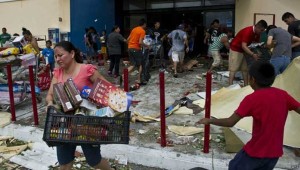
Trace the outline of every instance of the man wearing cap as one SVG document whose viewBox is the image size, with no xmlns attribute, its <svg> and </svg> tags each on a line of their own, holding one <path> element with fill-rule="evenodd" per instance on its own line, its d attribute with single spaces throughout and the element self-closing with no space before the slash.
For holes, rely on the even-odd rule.
<svg viewBox="0 0 300 170">
<path fill-rule="evenodd" d="M 177 70 L 182 71 L 183 61 L 184 61 L 185 51 L 188 52 L 189 50 L 187 36 L 186 32 L 182 31 L 184 30 L 184 25 L 180 24 L 177 29 L 172 31 L 168 36 L 169 39 L 172 39 L 172 43 L 171 54 L 173 62 L 174 72 L 174 77 L 176 78 L 178 77 Z M 177 68 L 178 62 L 179 64 L 178 70 Z"/>
</svg>

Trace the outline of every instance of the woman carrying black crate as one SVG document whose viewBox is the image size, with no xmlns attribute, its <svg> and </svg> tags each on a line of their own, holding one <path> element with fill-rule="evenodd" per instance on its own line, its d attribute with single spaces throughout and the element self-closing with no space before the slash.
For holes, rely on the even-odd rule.
<svg viewBox="0 0 300 170">
<path fill-rule="evenodd" d="M 53 85 L 57 83 L 63 83 L 72 78 L 79 91 L 82 91 L 83 87 L 86 86 L 92 87 L 93 84 L 98 78 L 107 81 L 102 75 L 98 72 L 96 67 L 90 64 L 82 64 L 83 62 L 82 58 L 79 52 L 72 43 L 66 41 L 62 41 L 54 46 L 55 59 L 59 67 L 54 69 L 53 74 L 51 85 L 46 98 L 47 106 L 53 105 Z M 100 151 L 100 145 L 95 145 L 85 144 L 81 146 L 83 151 L 86 158 L 87 163 L 92 167 L 96 169 L 107 170 L 111 170 L 109 163 L 106 159 L 102 159 Z M 60 165 L 60 169 L 67 170 L 71 170 L 73 165 L 74 156 L 76 148 L 76 144 L 67 143 L 57 147 L 57 153 L 58 161 Z"/>
</svg>

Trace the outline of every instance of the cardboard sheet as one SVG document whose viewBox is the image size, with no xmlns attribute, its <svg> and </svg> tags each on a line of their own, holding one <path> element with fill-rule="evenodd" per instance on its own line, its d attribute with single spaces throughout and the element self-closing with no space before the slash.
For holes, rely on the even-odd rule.
<svg viewBox="0 0 300 170">
<path fill-rule="evenodd" d="M 168 126 L 168 128 L 170 131 L 182 136 L 187 136 L 196 134 L 204 132 L 204 129 L 203 128 L 191 127 L 179 126 L 172 125 Z"/>
<path fill-rule="evenodd" d="M 11 114 L 7 112 L 0 112 L 0 128 L 2 128 L 7 125 L 11 123 Z"/>
<path fill-rule="evenodd" d="M 229 90 L 225 88 L 219 90 L 216 94 L 212 95 L 212 101 L 211 112 L 213 117 L 220 118 L 225 118 L 230 116 L 237 108 L 244 97 L 249 94 L 253 92 L 252 87 L 248 86 L 241 89 L 233 90 Z M 300 69 L 300 57 L 295 58 L 282 75 L 277 76 L 273 86 L 287 91 L 291 95 L 297 100 L 300 101 L 300 75 L 299 77 Z M 289 112 L 285 127 L 284 142 L 285 145 L 300 148 L 300 138 L 294 137 L 299 135 L 300 123 L 300 115 L 293 111 L 294 112 Z M 244 118 L 236 124 L 236 127 L 247 131 L 251 133 L 252 131 L 252 118 Z"/>
<path fill-rule="evenodd" d="M 179 108 L 173 112 L 175 115 L 179 115 L 177 114 L 182 115 L 193 115 L 193 110 L 188 108 L 185 106 Z"/>
</svg>

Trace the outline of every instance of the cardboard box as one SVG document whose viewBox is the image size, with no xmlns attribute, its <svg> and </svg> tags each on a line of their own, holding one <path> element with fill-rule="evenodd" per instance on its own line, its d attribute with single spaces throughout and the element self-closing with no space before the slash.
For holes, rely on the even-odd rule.
<svg viewBox="0 0 300 170">
<path fill-rule="evenodd" d="M 62 107 L 63 112 L 67 113 L 73 111 L 74 109 L 74 108 L 71 103 L 64 89 L 63 84 L 64 83 L 56 83 L 58 84 L 54 84 L 53 87 L 54 99 L 56 103 L 61 105 Z"/>
<path fill-rule="evenodd" d="M 124 112 L 128 110 L 131 104 L 132 99 L 132 95 L 129 93 L 127 93 L 121 89 L 106 81 L 98 79 L 93 85 L 92 90 L 89 95 L 89 99 L 97 105 L 102 107 L 106 107 L 108 106 L 114 110 L 118 112 Z"/>
<path fill-rule="evenodd" d="M 80 97 L 80 93 L 73 81 L 72 79 L 68 79 L 64 84 L 64 88 L 71 103 L 75 108 L 78 108 L 80 104 L 81 104 L 83 100 L 81 96 Z"/>
<path fill-rule="evenodd" d="M 28 44 L 27 41 L 26 41 L 24 36 L 20 36 L 16 37 L 13 41 L 14 42 L 12 42 L 15 47 L 23 47 L 27 45 Z"/>
</svg>

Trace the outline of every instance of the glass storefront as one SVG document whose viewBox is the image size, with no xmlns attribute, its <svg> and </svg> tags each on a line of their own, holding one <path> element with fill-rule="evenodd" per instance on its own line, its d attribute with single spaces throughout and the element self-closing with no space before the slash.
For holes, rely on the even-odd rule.
<svg viewBox="0 0 300 170">
<path fill-rule="evenodd" d="M 124 10 L 136 10 L 155 9 L 167 9 L 174 8 L 191 7 L 210 6 L 230 5 L 234 5 L 235 4 L 235 0 L 124 0 L 123 3 L 124 6 L 123 7 Z"/>
<path fill-rule="evenodd" d="M 197 47 L 201 47 L 202 48 L 203 44 L 204 33 L 210 25 L 214 19 L 219 19 L 221 26 L 229 28 L 234 30 L 234 20 L 235 0 L 122 0 L 116 0 L 116 3 L 119 3 L 119 7 L 124 9 L 122 11 L 123 21 L 124 35 L 125 37 L 129 35 L 130 31 L 133 27 L 137 26 L 139 19 L 143 18 L 147 20 L 148 27 L 152 28 L 156 21 L 161 21 L 161 27 L 165 32 L 169 32 L 176 28 L 180 24 L 185 24 L 185 25 L 193 28 L 197 33 L 195 39 L 195 43 L 197 43 Z M 198 53 L 202 53 L 205 49 L 195 49 Z"/>
</svg>

